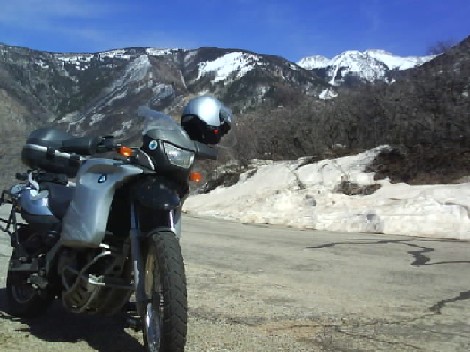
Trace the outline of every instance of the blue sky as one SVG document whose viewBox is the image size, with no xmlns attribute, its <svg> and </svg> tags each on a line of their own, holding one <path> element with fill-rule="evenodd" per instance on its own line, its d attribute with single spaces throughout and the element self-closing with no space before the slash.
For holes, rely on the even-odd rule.
<svg viewBox="0 0 470 352">
<path fill-rule="evenodd" d="M 260 53 L 279 55 L 293 61 L 305 56 L 319 54 L 331 57 L 345 50 L 379 48 L 400 55 L 423 55 L 432 44 L 440 40 L 452 40 L 457 42 L 470 35 L 470 0 L 206 0 L 168 0 L 0 0 L 0 42 L 42 50 L 58 52 L 92 52 L 131 46 L 194 48 L 202 46 L 212 46 L 246 49 Z"/>
</svg>

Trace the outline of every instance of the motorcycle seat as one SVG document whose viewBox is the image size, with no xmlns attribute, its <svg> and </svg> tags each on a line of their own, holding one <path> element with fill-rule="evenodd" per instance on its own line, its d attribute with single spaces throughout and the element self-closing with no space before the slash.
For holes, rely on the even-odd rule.
<svg viewBox="0 0 470 352">
<path fill-rule="evenodd" d="M 61 219 L 65 216 L 67 210 L 74 195 L 75 187 L 68 187 L 64 185 L 55 183 L 45 183 L 41 185 L 41 189 L 49 190 L 49 208 L 56 218 Z"/>
</svg>

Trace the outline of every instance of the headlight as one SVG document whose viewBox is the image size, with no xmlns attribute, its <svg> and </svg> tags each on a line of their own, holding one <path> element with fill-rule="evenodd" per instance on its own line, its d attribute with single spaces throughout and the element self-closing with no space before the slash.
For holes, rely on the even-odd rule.
<svg viewBox="0 0 470 352">
<path fill-rule="evenodd" d="M 168 143 L 163 143 L 165 153 L 167 157 L 169 162 L 173 165 L 184 168 L 189 168 L 192 164 L 194 160 L 194 153 L 190 151 L 185 150 Z"/>
</svg>

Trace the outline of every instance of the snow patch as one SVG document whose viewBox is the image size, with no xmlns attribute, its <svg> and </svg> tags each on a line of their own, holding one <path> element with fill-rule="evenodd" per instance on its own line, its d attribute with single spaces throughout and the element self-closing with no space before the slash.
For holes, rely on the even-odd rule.
<svg viewBox="0 0 470 352">
<path fill-rule="evenodd" d="M 101 121 L 105 118 L 105 115 L 103 114 L 93 114 L 91 117 L 91 122 L 90 120 L 89 126 L 91 126 Z"/>
<path fill-rule="evenodd" d="M 124 59 L 129 60 L 133 57 L 132 56 L 128 54 L 126 54 L 126 50 L 122 49 L 116 49 L 118 50 L 114 50 L 102 52 L 98 53 L 98 57 L 100 61 L 103 61 L 108 58 L 111 59 Z"/>
<path fill-rule="evenodd" d="M 74 111 L 74 112 L 69 113 L 63 116 L 58 122 L 61 123 L 72 123 L 76 121 L 79 116 L 79 112 L 78 111 Z"/>
<path fill-rule="evenodd" d="M 91 62 L 92 59 L 94 55 L 92 54 L 56 54 L 55 56 L 58 60 L 63 62 L 66 63 L 75 64 L 80 62 L 87 63 Z"/>
<path fill-rule="evenodd" d="M 301 162 L 287 162 L 253 163 L 258 171 L 249 178 L 242 175 L 238 183 L 230 187 L 220 187 L 207 194 L 195 195 L 188 198 L 184 205 L 184 212 L 205 216 L 212 216 L 244 222 L 281 224 L 301 228 L 307 228 L 332 231 L 367 232 L 443 238 L 470 239 L 470 183 L 446 185 L 431 185 L 411 186 L 407 184 L 391 184 L 388 179 L 374 182 L 373 174 L 364 171 L 383 147 L 379 147 L 354 156 L 349 156 L 305 165 Z M 371 195 L 356 195 L 350 196 L 336 192 L 336 186 L 345 181 L 362 185 L 380 184 L 381 188 Z"/>
<path fill-rule="evenodd" d="M 40 59 L 39 59 L 35 61 L 35 64 L 39 66 L 43 69 L 48 69 L 50 67 L 47 63 Z"/>
<path fill-rule="evenodd" d="M 263 65 L 260 61 L 260 57 L 256 55 L 240 52 L 232 52 L 216 59 L 213 61 L 199 63 L 199 71 L 197 79 L 210 73 L 216 73 L 213 82 L 223 81 L 229 78 L 233 73 L 237 72 L 235 79 L 238 79 L 242 77 L 256 66 Z"/>
<path fill-rule="evenodd" d="M 337 94 L 333 89 L 329 88 L 328 88 L 324 90 L 319 94 L 319 98 L 323 100 L 327 100 L 335 98 L 338 96 L 338 92 Z"/>
<path fill-rule="evenodd" d="M 172 54 L 172 53 L 177 51 L 180 50 L 175 48 L 173 49 L 166 48 L 166 49 L 153 48 L 147 48 L 146 51 L 147 54 L 153 56 L 163 56 Z"/>
<path fill-rule="evenodd" d="M 74 66 L 76 70 L 81 71 L 83 71 L 89 68 L 89 64 L 93 58 L 95 56 L 92 54 L 56 54 L 55 57 L 64 65 L 66 64 Z"/>
<path fill-rule="evenodd" d="M 330 59 L 324 56 L 320 55 L 315 55 L 310 57 L 302 58 L 299 62 L 298 60 L 297 65 L 305 69 L 310 70 L 322 68 L 326 68 L 330 63 Z"/>
<path fill-rule="evenodd" d="M 385 51 L 375 49 L 377 50 L 368 50 L 364 52 L 369 56 L 379 61 L 384 63 L 390 70 L 404 70 L 416 67 L 421 65 L 431 60 L 436 57 L 435 55 L 423 56 L 415 56 L 401 57 Z"/>
</svg>

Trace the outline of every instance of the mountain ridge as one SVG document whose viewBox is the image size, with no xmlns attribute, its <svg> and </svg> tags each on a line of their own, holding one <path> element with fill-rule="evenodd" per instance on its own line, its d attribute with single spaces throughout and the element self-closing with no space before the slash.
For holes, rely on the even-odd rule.
<svg viewBox="0 0 470 352">
<path fill-rule="evenodd" d="M 387 80 L 387 76 L 390 71 L 398 71 L 410 69 L 421 65 L 435 58 L 435 55 L 421 56 L 402 56 L 396 55 L 381 49 L 369 49 L 364 51 L 354 50 L 349 50 L 341 53 L 330 59 L 321 55 L 314 55 L 303 58 L 296 63 L 305 69 L 315 72 L 324 72 L 329 83 L 333 86 L 337 86 L 344 82 L 346 77 L 351 76 L 370 82 L 381 80 Z"/>
<path fill-rule="evenodd" d="M 379 79 L 370 81 L 354 75 L 338 67 L 333 77 L 328 76 L 328 69 L 308 70 L 279 56 L 258 54 L 248 50 L 207 47 L 192 49 L 137 47 L 111 50 L 95 53 L 52 53 L 0 44 L 0 129 L 5 133 L 1 141 L 4 148 L 0 153 L 0 169 L 0 177 L 11 177 L 10 170 L 21 166 L 18 157 L 25 135 L 34 128 L 51 125 L 65 129 L 73 134 L 114 135 L 124 140 L 139 128 L 131 121 L 139 106 L 145 105 L 171 115 L 177 119 L 185 103 L 192 97 L 209 93 L 223 101 L 239 116 L 246 140 L 237 153 L 241 158 L 291 158 L 300 155 L 317 155 L 324 156 L 337 151 L 333 146 L 344 145 L 348 151 L 388 143 L 434 145 L 436 137 L 445 145 L 465 144 L 468 133 L 466 119 L 469 91 L 468 72 L 470 37 L 447 52 L 422 65 L 404 71 L 406 61 L 395 61 L 394 55 L 381 50 L 371 50 L 364 55 L 383 72 Z M 317 62 L 327 62 L 324 57 L 316 56 Z M 389 59 L 388 65 L 376 59 Z M 355 54 L 360 60 L 359 50 Z"/>
</svg>

